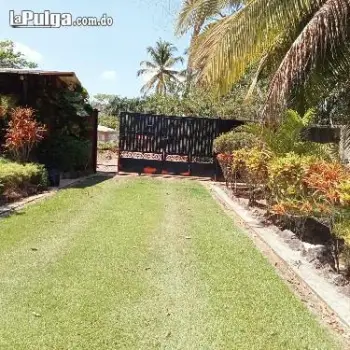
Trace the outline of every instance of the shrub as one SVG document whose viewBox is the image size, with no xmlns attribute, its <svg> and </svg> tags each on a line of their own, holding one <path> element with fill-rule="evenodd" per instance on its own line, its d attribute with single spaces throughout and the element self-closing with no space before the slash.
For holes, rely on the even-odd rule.
<svg viewBox="0 0 350 350">
<path fill-rule="evenodd" d="M 232 163 L 232 169 L 234 173 L 239 173 L 241 177 L 245 180 L 249 187 L 249 194 L 250 192 L 249 201 L 250 206 L 255 202 L 255 198 L 256 190 L 260 187 L 262 187 L 264 191 L 267 183 L 268 177 L 268 164 L 271 157 L 271 153 L 266 150 L 255 147 L 248 149 L 241 149 L 232 153 L 233 160 Z"/>
<path fill-rule="evenodd" d="M 304 217 L 306 218 L 312 215 L 314 207 L 310 201 L 304 198 L 298 200 L 294 199 L 290 199 L 288 198 L 278 202 L 278 203 L 273 206 L 273 210 L 274 212 L 279 214 L 280 215 L 284 215 L 293 216 Z"/>
<path fill-rule="evenodd" d="M 339 215 L 337 220 L 334 223 L 333 231 L 336 236 L 342 239 L 344 239 L 345 243 L 350 247 L 350 211 L 346 210 Z"/>
<path fill-rule="evenodd" d="M 24 196 L 36 193 L 46 188 L 48 184 L 47 170 L 42 165 L 30 163 L 24 165 L 18 163 L 1 160 L 0 163 L 0 196 L 7 198 L 11 198 L 13 196 Z"/>
<path fill-rule="evenodd" d="M 340 204 L 345 207 L 349 207 L 350 205 L 350 179 L 346 179 L 344 180 L 343 180 L 337 185 L 337 189 L 339 193 L 339 196 Z"/>
<path fill-rule="evenodd" d="M 268 163 L 270 159 L 271 155 L 268 151 L 255 147 L 250 149 L 241 149 L 232 153 L 233 163 L 233 169 L 240 171 L 245 171 L 247 176 L 252 182 L 257 183 L 263 183 L 267 180 L 268 172 Z"/>
<path fill-rule="evenodd" d="M 348 211 L 350 196 L 350 179 L 344 168 L 341 164 L 328 162 L 310 157 L 302 157 L 294 155 L 289 155 L 288 157 L 274 160 L 270 165 L 270 183 L 271 193 L 275 203 L 272 208 L 274 212 L 284 217 L 288 216 L 292 220 L 299 225 L 300 232 L 296 232 L 302 235 L 303 231 L 303 225 L 308 217 L 316 217 L 320 218 L 327 223 L 333 238 L 333 248 L 335 265 L 339 273 L 339 259 L 340 249 L 339 240 L 345 240 L 346 244 L 350 244 L 350 232 L 347 227 L 350 222 Z"/>
<path fill-rule="evenodd" d="M 5 139 L 5 147 L 10 153 L 16 161 L 23 162 L 28 161 L 31 152 L 35 145 L 41 140 L 42 140 L 45 132 L 45 127 L 35 120 L 34 109 L 18 107 L 11 111 L 10 118 L 6 132 Z"/>
<path fill-rule="evenodd" d="M 287 199 L 302 200 L 306 194 L 306 190 L 304 182 L 304 178 L 308 170 L 309 164 L 316 160 L 310 156 L 301 156 L 293 153 L 289 153 L 284 157 L 277 157 L 272 159 L 268 166 L 269 179 L 268 180 L 268 185 L 271 197 L 274 203 Z"/>
<path fill-rule="evenodd" d="M 118 143 L 115 141 L 110 141 L 106 142 L 102 141 L 99 141 L 98 144 L 98 150 L 103 151 L 108 151 L 106 150 L 115 151 L 113 152 L 117 151 L 118 147 Z"/>
<path fill-rule="evenodd" d="M 84 171 L 89 167 L 91 156 L 91 142 L 86 140 L 82 140 L 74 136 L 64 135 L 53 136 L 45 143 L 41 149 L 41 153 L 39 156 L 40 161 L 49 167 L 58 169 L 63 172 L 78 171 Z"/>
<path fill-rule="evenodd" d="M 217 157 L 218 161 L 221 168 L 222 172 L 227 184 L 233 180 L 232 175 L 233 177 L 232 166 L 232 154 L 226 153 L 221 153 L 217 155 Z"/>
<path fill-rule="evenodd" d="M 277 156 L 284 156 L 289 153 L 295 153 L 301 155 L 312 155 L 329 160 L 334 157 L 334 150 L 328 145 L 322 145 L 308 141 L 303 141 L 303 132 L 304 128 L 310 125 L 314 118 L 314 111 L 310 110 L 303 116 L 299 115 L 296 111 L 291 110 L 287 110 L 283 115 L 281 123 L 273 127 L 269 125 L 259 124 L 246 124 L 241 126 L 236 129 L 237 132 L 245 132 L 252 135 L 261 143 L 273 153 Z"/>
<path fill-rule="evenodd" d="M 230 154 L 234 151 L 239 149 L 252 147 L 256 142 L 256 138 L 251 134 L 244 132 L 237 132 L 234 130 L 223 134 L 214 140 L 214 153 L 223 153 Z"/>
<path fill-rule="evenodd" d="M 308 187 L 311 195 L 316 201 L 324 203 L 331 206 L 335 206 L 340 204 L 340 194 L 339 187 L 347 177 L 344 167 L 338 163 L 329 163 L 324 161 L 320 161 L 314 163 L 310 165 L 306 174 L 305 175 L 304 181 Z"/>
</svg>

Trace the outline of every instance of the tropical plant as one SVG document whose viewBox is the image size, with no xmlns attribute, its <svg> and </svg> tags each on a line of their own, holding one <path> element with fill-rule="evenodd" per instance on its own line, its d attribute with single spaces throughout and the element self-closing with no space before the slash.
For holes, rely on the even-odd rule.
<svg viewBox="0 0 350 350">
<path fill-rule="evenodd" d="M 314 204 L 314 214 L 323 217 L 326 221 L 333 236 L 333 249 L 336 267 L 338 272 L 340 271 L 339 264 L 340 244 L 339 240 L 344 238 L 344 230 L 343 225 L 344 219 L 344 215 L 348 210 L 349 182 L 349 176 L 342 165 L 338 163 L 330 163 L 322 161 L 311 164 L 305 176 L 304 181 L 308 188 L 309 197 Z M 318 212 L 319 207 L 323 208 L 323 212 Z"/>
<path fill-rule="evenodd" d="M 249 188 L 249 205 L 253 205 L 256 200 L 256 195 L 259 190 L 265 193 L 268 180 L 268 164 L 272 156 L 270 152 L 266 150 L 262 149 L 258 147 L 248 148 L 250 149 L 245 148 L 232 152 L 232 169 L 234 173 L 239 173 L 240 175 L 245 181 Z"/>
<path fill-rule="evenodd" d="M 234 0 L 226 1 L 219 0 L 211 1 L 189 0 L 183 0 L 176 26 L 176 31 L 178 35 L 183 35 L 189 31 L 192 31 L 191 38 L 190 48 L 193 48 L 201 32 L 206 25 L 214 22 L 220 18 L 224 18 L 227 14 L 237 11 L 242 6 L 243 2 Z M 195 68 L 192 61 L 191 50 L 189 50 L 188 69 L 188 74 L 191 75 Z"/>
<path fill-rule="evenodd" d="M 31 152 L 35 145 L 39 143 L 43 138 L 46 131 L 46 127 L 35 120 L 35 114 L 33 108 L 27 108 L 17 107 L 11 111 L 10 116 L 10 121 L 9 121 L 5 136 L 5 147 L 11 154 L 16 161 L 23 162 L 28 161 Z"/>
<path fill-rule="evenodd" d="M 282 117 L 281 123 L 274 127 L 262 124 L 246 124 L 236 129 L 236 132 L 242 132 L 249 133 L 255 136 L 257 140 L 264 144 L 266 148 L 272 152 L 277 156 L 282 156 L 292 152 L 301 155 L 312 155 L 329 160 L 334 154 L 331 146 L 325 146 L 309 141 L 305 141 L 303 138 L 303 130 L 312 124 L 315 115 L 314 110 L 310 110 L 303 116 L 299 115 L 295 110 L 287 110 Z"/>
<path fill-rule="evenodd" d="M 174 45 L 166 41 L 160 40 L 157 42 L 155 47 L 148 47 L 147 51 L 151 58 L 151 61 L 141 61 L 141 68 L 136 75 L 141 76 L 149 75 L 149 80 L 140 91 L 146 95 L 150 90 L 155 89 L 156 94 L 166 95 L 171 88 L 172 84 L 180 83 L 182 73 L 176 69 L 175 66 L 180 63 L 182 64 L 184 60 L 181 56 L 175 56 L 177 49 Z"/>
<path fill-rule="evenodd" d="M 269 164 L 269 188 L 274 205 L 275 204 L 285 200 L 287 198 L 296 201 L 303 200 L 306 196 L 307 198 L 306 187 L 304 183 L 304 178 L 307 172 L 310 163 L 315 162 L 315 158 L 308 156 L 301 156 L 294 153 L 290 153 L 282 157 L 275 157 Z"/>
<path fill-rule="evenodd" d="M 331 76 L 339 73 L 342 68 L 349 67 L 349 40 L 350 0 L 298 0 L 294 1 L 272 0 L 237 1 L 229 0 L 199 0 L 191 2 L 191 6 L 185 13 L 181 10 L 178 28 L 194 26 L 196 18 L 209 18 L 220 9 L 224 9 L 231 5 L 240 5 L 237 12 L 237 7 L 228 15 L 207 26 L 197 38 L 191 48 L 192 64 L 199 69 L 199 78 L 202 82 L 216 86 L 221 93 L 228 92 L 250 66 L 257 65 L 257 75 L 264 71 L 271 77 L 267 101 L 264 111 L 272 113 L 278 105 L 285 105 L 293 95 L 297 97 L 296 101 L 302 104 L 305 100 L 305 82 L 316 72 L 327 72 L 327 74 L 318 74 L 318 83 L 321 84 Z"/>
</svg>

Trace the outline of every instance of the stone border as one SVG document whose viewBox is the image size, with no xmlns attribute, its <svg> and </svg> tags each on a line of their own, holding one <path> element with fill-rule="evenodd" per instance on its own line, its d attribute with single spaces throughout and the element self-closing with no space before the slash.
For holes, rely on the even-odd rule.
<svg viewBox="0 0 350 350">
<path fill-rule="evenodd" d="M 230 197 L 218 184 L 212 183 L 202 184 L 208 188 L 212 195 L 227 212 L 236 219 L 236 223 L 247 230 L 250 237 L 258 248 L 276 268 L 278 273 L 300 297 L 303 302 L 327 324 L 337 332 L 350 340 L 350 299 L 336 290 L 336 287 L 317 274 L 312 264 L 307 261 L 299 252 L 291 249 L 276 232 L 277 227 L 273 226 L 266 226 L 253 216 L 251 212 L 230 198 Z"/>
<path fill-rule="evenodd" d="M 63 184 L 56 188 L 52 187 L 47 191 L 33 196 L 27 197 L 18 201 L 6 205 L 0 206 L 0 217 L 8 216 L 12 213 L 22 209 L 28 205 L 36 203 L 44 199 L 52 196 L 62 189 L 65 189 L 76 184 L 84 181 L 94 177 L 100 175 L 99 173 L 95 173 L 90 175 L 75 179 L 71 179 L 61 180 Z"/>
</svg>

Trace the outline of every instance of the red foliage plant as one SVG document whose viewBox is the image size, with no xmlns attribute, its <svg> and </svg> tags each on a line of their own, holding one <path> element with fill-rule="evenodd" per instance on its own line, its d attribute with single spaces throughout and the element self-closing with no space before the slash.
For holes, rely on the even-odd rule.
<svg viewBox="0 0 350 350">
<path fill-rule="evenodd" d="M 304 179 L 304 181 L 310 190 L 314 193 L 311 194 L 318 197 L 331 204 L 337 204 L 340 199 L 340 194 L 338 188 L 340 183 L 345 180 L 347 176 L 342 165 L 338 163 L 316 162 L 318 163 L 311 164 Z"/>
<path fill-rule="evenodd" d="M 232 154 L 222 153 L 220 154 L 218 154 L 217 157 L 218 161 L 224 163 L 222 164 L 227 164 L 231 163 L 233 158 Z"/>
<path fill-rule="evenodd" d="M 35 120 L 35 114 L 32 108 L 17 107 L 10 112 L 10 119 L 5 137 L 5 147 L 12 155 L 15 160 L 20 162 L 24 162 L 28 161 L 31 151 L 36 144 L 42 140 L 46 131 L 46 127 Z"/>
</svg>

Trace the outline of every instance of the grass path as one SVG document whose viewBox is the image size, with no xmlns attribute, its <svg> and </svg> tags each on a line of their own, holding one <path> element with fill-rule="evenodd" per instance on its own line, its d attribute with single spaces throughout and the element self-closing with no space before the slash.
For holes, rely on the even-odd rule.
<svg viewBox="0 0 350 350">
<path fill-rule="evenodd" d="M 158 180 L 145 179 L 112 180 L 80 188 L 66 190 L 40 204 L 29 207 L 19 215 L 0 220 L 0 349 L 32 350 L 61 349 L 192 349 L 294 349 L 340 349 L 327 331 L 323 329 L 279 279 L 262 255 L 255 250 L 251 242 L 232 222 L 212 199 L 204 187 L 191 181 Z"/>
</svg>

